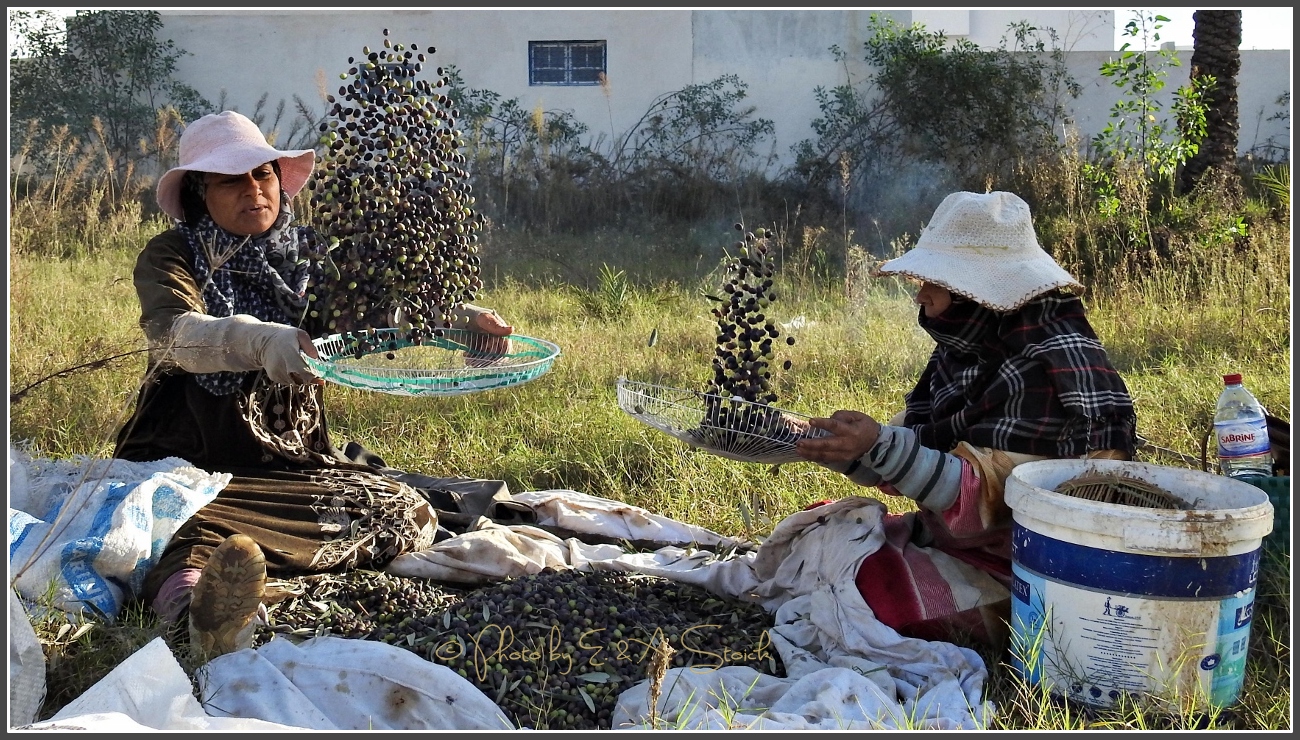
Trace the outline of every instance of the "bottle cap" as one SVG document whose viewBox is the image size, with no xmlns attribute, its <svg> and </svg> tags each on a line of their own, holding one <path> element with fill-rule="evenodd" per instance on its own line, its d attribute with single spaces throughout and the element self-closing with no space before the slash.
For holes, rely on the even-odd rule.
<svg viewBox="0 0 1300 740">
<path fill-rule="evenodd" d="M 1225 385 L 1240 384 L 1242 381 L 1242 375 L 1238 373 L 1234 373 L 1232 374 L 1227 374 L 1223 375 L 1223 380 Z"/>
</svg>

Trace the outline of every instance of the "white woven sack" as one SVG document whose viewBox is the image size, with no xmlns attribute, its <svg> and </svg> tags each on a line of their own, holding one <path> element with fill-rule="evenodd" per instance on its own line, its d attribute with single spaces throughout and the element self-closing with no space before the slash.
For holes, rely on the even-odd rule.
<svg viewBox="0 0 1300 740">
<path fill-rule="evenodd" d="M 46 692 L 46 663 L 42 648 L 21 600 L 11 587 L 9 599 L 10 649 L 10 707 L 9 728 L 20 727 L 34 722 L 43 704 Z"/>
</svg>

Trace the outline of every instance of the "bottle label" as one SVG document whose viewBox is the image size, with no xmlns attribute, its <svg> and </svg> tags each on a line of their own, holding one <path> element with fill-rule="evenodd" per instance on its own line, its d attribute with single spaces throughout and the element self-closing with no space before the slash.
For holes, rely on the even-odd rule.
<svg viewBox="0 0 1300 740">
<path fill-rule="evenodd" d="M 1263 419 L 1237 420 L 1214 423 L 1218 442 L 1218 457 L 1223 458 L 1238 458 L 1267 453 L 1270 451 L 1270 442 L 1267 431 L 1267 422 Z"/>
</svg>

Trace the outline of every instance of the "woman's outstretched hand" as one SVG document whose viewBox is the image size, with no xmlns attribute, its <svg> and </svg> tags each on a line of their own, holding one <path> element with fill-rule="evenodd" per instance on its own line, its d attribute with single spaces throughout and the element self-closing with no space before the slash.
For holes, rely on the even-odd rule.
<svg viewBox="0 0 1300 740">
<path fill-rule="evenodd" d="M 474 320 L 474 329 L 494 336 L 503 337 L 510 335 L 513 331 L 513 327 L 493 311 L 487 311 L 477 315 Z"/>
<path fill-rule="evenodd" d="M 880 423 L 867 414 L 855 411 L 842 410 L 834 412 L 829 418 L 811 418 L 809 425 L 829 432 L 831 436 L 801 439 L 796 446 L 797 452 L 807 460 L 815 462 L 847 462 L 859 458 L 873 447 L 880 433 Z"/>
<path fill-rule="evenodd" d="M 465 352 L 465 364 L 472 367 L 488 367 L 500 361 L 511 349 L 509 335 L 513 333 L 513 327 L 493 311 L 484 311 L 473 318 L 470 330 L 487 335 L 474 340 L 472 348 Z"/>
</svg>

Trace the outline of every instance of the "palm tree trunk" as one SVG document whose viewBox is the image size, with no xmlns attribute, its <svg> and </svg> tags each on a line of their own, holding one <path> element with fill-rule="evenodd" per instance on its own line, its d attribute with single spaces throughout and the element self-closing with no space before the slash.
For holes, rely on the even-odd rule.
<svg viewBox="0 0 1300 740">
<path fill-rule="evenodd" d="M 1180 190 L 1188 194 L 1200 183 L 1211 168 L 1220 168 L 1224 177 L 1224 186 L 1233 194 L 1239 193 L 1240 183 L 1236 168 L 1236 154 L 1239 126 L 1237 77 L 1240 69 L 1241 10 L 1196 10 L 1194 14 L 1193 47 L 1190 76 L 1193 80 L 1207 75 L 1215 77 L 1216 83 L 1207 95 L 1207 121 L 1206 136 L 1197 153 L 1185 163 L 1180 176 Z"/>
</svg>

